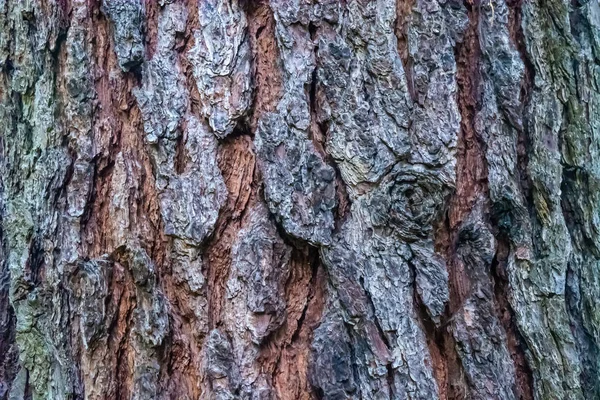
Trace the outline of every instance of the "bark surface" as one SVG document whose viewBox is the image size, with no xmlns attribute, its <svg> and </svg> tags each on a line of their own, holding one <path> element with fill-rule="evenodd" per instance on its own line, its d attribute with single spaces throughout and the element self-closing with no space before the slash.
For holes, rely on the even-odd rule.
<svg viewBox="0 0 600 400">
<path fill-rule="evenodd" d="M 600 399 L 600 127 L 600 6 L 597 0 L 315 0 L 0 0 L 0 399 L 537 399 Z"/>
</svg>

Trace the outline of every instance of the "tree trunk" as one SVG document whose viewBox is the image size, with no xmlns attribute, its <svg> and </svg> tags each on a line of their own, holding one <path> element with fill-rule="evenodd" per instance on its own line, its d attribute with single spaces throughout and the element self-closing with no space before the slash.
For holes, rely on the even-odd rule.
<svg viewBox="0 0 600 400">
<path fill-rule="evenodd" d="M 595 0 L 329 0 L 0 0 L 0 399 L 600 399 L 600 123 L 600 5 Z"/>
</svg>

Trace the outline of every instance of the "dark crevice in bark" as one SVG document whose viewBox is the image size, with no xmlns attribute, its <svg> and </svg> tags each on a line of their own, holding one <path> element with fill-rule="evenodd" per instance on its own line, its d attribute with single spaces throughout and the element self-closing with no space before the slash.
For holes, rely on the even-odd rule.
<svg viewBox="0 0 600 400">
<path fill-rule="evenodd" d="M 28 371 L 26 371 L 26 375 L 25 388 L 24 396 L 23 400 L 32 400 L 33 395 L 31 383 L 30 385 L 30 375 Z"/>
<path fill-rule="evenodd" d="M 205 124 L 208 125 L 206 119 L 201 117 L 200 107 L 201 108 L 200 96 L 195 79 L 193 75 L 193 68 L 187 55 L 190 50 L 195 44 L 193 32 L 199 28 L 198 15 L 198 4 L 186 4 L 187 16 L 187 20 L 185 26 L 185 32 L 176 32 L 175 43 L 175 50 L 177 54 L 177 58 L 185 76 L 186 86 L 189 92 L 189 107 L 188 111 L 193 115 L 203 119 Z M 176 141 L 175 166 L 176 173 L 181 174 L 186 163 L 187 152 L 185 146 L 187 139 L 187 122 L 184 118 L 181 123 L 181 132 Z"/>
<path fill-rule="evenodd" d="M 308 134 L 316 149 L 327 164 L 331 166 L 335 172 L 336 197 L 337 203 L 335 213 L 335 229 L 339 228 L 344 220 L 349 210 L 351 203 L 337 163 L 326 150 L 326 143 L 329 130 L 329 121 L 320 119 L 318 113 L 321 105 L 320 102 L 319 81 L 318 72 L 320 67 L 318 53 L 319 48 L 318 43 L 318 27 L 311 22 L 308 27 L 309 34 L 314 44 L 314 55 L 317 64 L 312 72 L 310 86 L 308 93 L 309 97 L 310 117 L 310 122 Z"/>
<path fill-rule="evenodd" d="M 494 291 L 494 304 L 496 309 L 496 313 L 506 333 L 508 349 L 515 367 L 517 396 L 521 400 L 533 400 L 533 379 L 532 372 L 526 359 L 525 352 L 526 345 L 516 325 L 514 311 L 509 302 L 509 285 L 506 268 L 509 254 L 510 243 L 507 238 L 500 236 L 496 236 L 497 249 L 491 267 L 491 274 Z"/>
<path fill-rule="evenodd" d="M 216 222 L 214 232 L 206 244 L 203 258 L 204 262 L 203 272 L 207 278 L 209 321 L 210 330 L 220 325 L 221 313 L 226 280 L 229 274 L 232 247 L 247 215 L 250 205 L 259 200 L 259 189 L 261 184 L 255 165 L 255 158 L 249 135 L 239 135 L 241 136 L 228 137 L 220 142 L 218 152 L 218 165 L 223 174 L 223 178 L 228 191 L 228 199 L 221 211 Z"/>
<path fill-rule="evenodd" d="M 258 121 L 264 113 L 274 111 L 280 99 L 282 92 L 282 81 L 279 51 L 275 36 L 275 19 L 267 0 L 248 0 L 243 3 L 247 14 L 249 40 L 254 62 L 253 64 L 255 89 L 249 119 L 249 125 L 252 131 L 255 131 Z"/>
<path fill-rule="evenodd" d="M 534 87 L 535 69 L 527 54 L 525 39 L 522 26 L 522 6 L 523 0 L 508 0 L 507 4 L 509 8 L 509 19 L 508 23 L 509 33 L 514 45 L 518 52 L 525 68 L 522 82 L 520 95 L 521 109 L 521 113 L 528 107 Z M 517 173 L 519 177 L 519 182 L 522 192 L 528 200 L 527 203 L 532 205 L 531 183 L 528 173 L 528 156 L 530 149 L 529 141 L 525 126 L 527 121 L 522 121 L 521 126 L 515 126 L 518 134 L 517 143 Z"/>
<path fill-rule="evenodd" d="M 392 347 L 390 343 L 386 333 L 383 329 L 375 312 L 376 309 L 370 293 L 365 287 L 365 282 L 362 276 L 359 279 L 360 284 L 363 289 L 366 298 L 373 321 L 378 333 L 382 340 L 385 345 L 388 352 Z"/>
<path fill-rule="evenodd" d="M 352 371 L 354 382 L 360 382 L 360 375 L 358 370 L 356 349 L 355 348 L 356 340 L 353 334 L 352 327 L 348 324 L 344 322 L 344 327 L 346 328 L 347 334 L 350 339 L 349 347 L 352 367 Z M 357 393 L 360 397 L 360 387 L 355 389 L 359 392 Z"/>
<path fill-rule="evenodd" d="M 189 112 L 193 115 L 203 119 L 208 126 L 207 119 L 203 117 L 200 111 L 202 106 L 196 80 L 193 74 L 193 67 L 188 56 L 189 52 L 195 45 L 194 32 L 200 28 L 198 18 L 198 4 L 187 5 L 187 21 L 185 27 L 185 32 L 179 34 L 178 44 L 176 46 L 176 50 L 178 54 L 178 59 L 184 74 L 186 82 L 186 86 L 189 92 Z"/>
<path fill-rule="evenodd" d="M 334 232 L 338 232 L 341 227 L 347 216 L 350 211 L 351 201 L 344 182 L 341 176 L 341 173 L 338 166 L 336 162 L 332 159 L 329 163 L 334 169 L 336 176 L 336 192 L 337 202 L 335 218 L 335 225 Z"/>
<path fill-rule="evenodd" d="M 387 383 L 389 387 L 390 393 L 390 398 L 394 398 L 394 378 L 395 372 L 391 362 L 390 362 L 386 364 L 387 374 Z"/>
<path fill-rule="evenodd" d="M 317 398 L 315 399 L 321 400 L 325 399 L 325 394 L 322 388 L 314 388 L 313 390 L 314 392 L 314 396 Z"/>
<path fill-rule="evenodd" d="M 185 145 L 187 138 L 186 130 L 184 128 L 181 134 L 177 137 L 175 147 L 175 155 L 174 166 L 176 174 L 181 174 L 184 172 L 185 168 L 187 153 Z"/>
<path fill-rule="evenodd" d="M 517 395 L 520 400 L 533 400 L 533 375 L 526 354 L 527 345 L 517 326 L 515 318 L 515 313 L 509 301 L 511 295 L 509 282 L 506 269 L 509 255 L 510 243 L 509 239 L 503 234 L 496 233 L 494 236 L 496 243 L 496 252 L 492 261 L 490 272 L 490 276 L 494 291 L 494 303 L 495 313 L 503 328 L 506 335 L 506 343 L 515 368 L 515 376 Z"/>
<path fill-rule="evenodd" d="M 311 21 L 308 25 L 308 30 L 311 41 L 313 41 L 314 46 L 315 44 L 315 50 L 314 48 L 315 54 L 318 49 L 318 45 L 314 42 L 317 40 L 318 28 L 318 26 Z"/>
<path fill-rule="evenodd" d="M 414 85 L 412 75 L 412 59 L 409 55 L 408 40 L 408 31 L 410 16 L 410 14 L 415 3 L 415 0 L 396 0 L 396 9 L 395 34 L 398 42 L 397 46 L 399 55 L 404 68 L 408 90 L 412 100 L 415 101 Z"/>
<path fill-rule="evenodd" d="M 316 282 L 319 266 L 321 263 L 319 255 L 317 250 L 309 248 L 309 252 L 313 254 L 309 255 L 311 259 L 311 277 L 309 283 L 310 291 L 300 317 L 297 322 L 297 326 L 292 335 L 290 341 L 290 345 L 297 341 L 301 331 L 303 329 L 303 325 L 307 315 L 307 311 L 315 294 L 314 288 L 316 287 Z M 290 281 L 288 280 L 286 287 L 290 284 Z"/>
<path fill-rule="evenodd" d="M 326 300 L 324 270 L 317 248 L 306 246 L 301 249 L 293 249 L 290 261 L 292 268 L 289 278 L 285 285 L 286 299 L 286 320 L 278 331 L 270 337 L 273 338 L 261 346 L 264 350 L 271 349 L 264 352 L 264 363 L 260 362 L 267 368 L 272 365 L 272 371 L 273 387 L 280 393 L 288 393 L 289 397 L 304 395 L 310 393 L 312 389 L 306 376 L 299 377 L 298 373 L 308 366 L 308 361 L 314 329 L 319 325 L 324 305 Z M 275 354 L 276 361 L 273 365 L 271 361 Z M 297 307 L 298 303 L 302 304 L 301 310 Z"/>
<path fill-rule="evenodd" d="M 452 368 L 462 371 L 461 365 L 455 363 L 457 356 L 453 347 L 449 347 L 445 346 L 445 338 L 447 331 L 444 324 L 437 326 L 427 312 L 427 309 L 415 287 L 413 299 L 418 319 L 424 332 L 432 363 L 432 368 L 439 392 L 440 399 L 451 399 L 450 395 L 451 391 L 448 373 L 448 368 Z"/>
<path fill-rule="evenodd" d="M 321 131 L 321 126 L 318 121 L 317 112 L 318 108 L 317 99 L 317 84 L 318 82 L 317 67 L 315 67 L 312 72 L 310 86 L 308 93 L 310 112 L 310 126 L 308 133 L 309 138 L 313 143 L 318 151 L 324 159 L 327 157 L 324 147 L 324 140 L 326 132 Z M 315 52 L 318 50 L 315 47 Z"/>
<path fill-rule="evenodd" d="M 124 319 L 125 330 L 116 344 L 116 358 L 115 373 L 117 376 L 130 377 L 129 371 L 133 368 L 129 361 L 129 355 L 131 348 L 130 339 L 131 341 L 131 329 L 133 325 L 133 311 L 135 307 L 133 304 L 125 303 L 126 309 Z M 116 397 L 120 399 L 128 398 L 128 396 L 131 391 L 131 379 L 117 379 L 116 386 Z M 128 290 L 119 298 L 118 309 L 120 310 L 122 306 L 121 303 L 125 294 L 131 296 Z M 128 274 L 122 277 L 128 280 Z M 122 326 L 117 325 L 116 329 L 123 328 Z"/>
<path fill-rule="evenodd" d="M 450 203 L 449 218 L 449 226 L 453 234 L 451 242 L 456 243 L 459 226 L 472 210 L 475 203 L 480 197 L 489 198 L 489 192 L 487 178 L 487 163 L 485 155 L 485 145 L 482 139 L 475 130 L 475 115 L 480 107 L 481 97 L 479 90 L 481 77 L 480 68 L 481 53 L 478 32 L 479 11 L 477 6 L 464 2 L 468 11 L 469 23 L 462 42 L 458 43 L 455 48 L 455 55 L 457 66 L 458 105 L 461 116 L 461 126 L 457 142 L 456 191 Z"/>
<path fill-rule="evenodd" d="M 365 297 L 371 313 L 372 315 L 372 320 L 378 334 L 386 348 L 386 352 L 391 355 L 393 347 L 389 340 L 387 332 L 382 327 L 376 313 L 376 309 L 370 292 L 365 287 L 364 277 L 360 276 L 359 281 L 361 286 L 364 290 Z M 393 366 L 393 361 L 391 358 L 386 361 L 386 372 L 387 370 L 386 378 L 390 393 L 390 398 L 394 398 L 394 378 L 395 372 Z"/>
<path fill-rule="evenodd" d="M 293 248 L 298 251 L 314 249 L 318 249 L 317 245 L 306 242 L 302 239 L 293 236 L 285 230 L 285 229 L 279 222 L 273 213 L 269 212 L 269 218 L 273 223 L 277 232 L 278 236 L 282 239 L 285 244 Z M 264 191 L 262 186 L 259 188 L 260 198 L 262 202 L 266 202 L 264 199 Z"/>
<path fill-rule="evenodd" d="M 43 274 L 45 269 L 44 256 L 40 242 L 40 238 L 34 233 L 34 235 L 30 242 L 30 247 L 29 254 L 31 254 L 24 266 L 25 274 L 28 281 L 29 289 L 32 290 L 42 284 L 43 280 Z"/>
<path fill-rule="evenodd" d="M 260 26 L 256 31 L 255 36 L 254 34 L 255 39 L 259 39 L 259 37 L 260 37 L 262 33 L 265 28 L 265 26 Z"/>
<path fill-rule="evenodd" d="M 309 91 L 311 122 L 310 120 L 309 137 L 313 142 L 317 150 L 323 158 L 325 162 L 333 168 L 335 173 L 336 198 L 337 202 L 335 212 L 335 230 L 339 229 L 350 209 L 351 203 L 345 184 L 343 180 L 338 166 L 335 160 L 326 150 L 326 143 L 329 126 L 329 121 L 319 121 L 317 115 L 318 105 L 318 77 L 317 72 L 319 67 L 317 66 L 313 71 L 310 92 Z"/>
<path fill-rule="evenodd" d="M 480 95 L 478 91 L 480 77 L 480 62 L 481 54 L 478 33 L 478 6 L 464 2 L 470 19 L 462 41 L 457 43 L 454 50 L 457 68 L 456 80 L 458 88 L 457 99 L 461 120 L 457 141 L 456 164 L 456 189 L 449 202 L 449 206 L 444 219 L 438 222 L 435 232 L 436 249 L 444 255 L 448 272 L 449 292 L 449 301 L 439 327 L 426 326 L 426 331 L 434 331 L 428 334 L 428 342 L 435 343 L 442 356 L 441 364 L 445 370 L 445 386 L 442 392 L 442 398 L 454 400 L 468 398 L 470 391 L 453 332 L 453 316 L 462 306 L 471 289 L 470 277 L 462 264 L 456 258 L 456 250 L 458 245 L 460 226 L 472 211 L 479 198 L 488 198 L 487 169 L 484 144 L 475 131 L 475 116 L 479 107 Z"/>
</svg>

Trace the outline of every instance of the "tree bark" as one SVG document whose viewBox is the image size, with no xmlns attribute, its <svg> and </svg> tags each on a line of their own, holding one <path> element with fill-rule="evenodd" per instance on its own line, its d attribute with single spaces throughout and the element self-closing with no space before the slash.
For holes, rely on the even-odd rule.
<svg viewBox="0 0 600 400">
<path fill-rule="evenodd" d="M 0 0 L 0 399 L 600 399 L 600 134 L 600 5 L 594 0 L 277 0 Z"/>
</svg>

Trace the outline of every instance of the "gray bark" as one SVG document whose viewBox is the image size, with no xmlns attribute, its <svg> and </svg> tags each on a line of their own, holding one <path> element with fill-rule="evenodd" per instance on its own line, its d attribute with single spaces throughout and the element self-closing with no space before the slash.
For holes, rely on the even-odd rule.
<svg viewBox="0 0 600 400">
<path fill-rule="evenodd" d="M 0 0 L 0 399 L 600 399 L 600 62 L 600 5 L 596 0 L 483 0 L 259 0 Z"/>
</svg>

